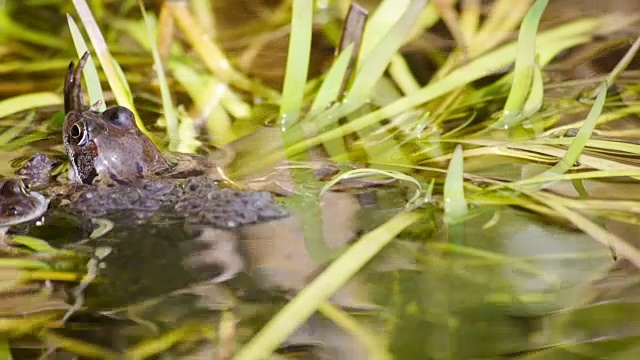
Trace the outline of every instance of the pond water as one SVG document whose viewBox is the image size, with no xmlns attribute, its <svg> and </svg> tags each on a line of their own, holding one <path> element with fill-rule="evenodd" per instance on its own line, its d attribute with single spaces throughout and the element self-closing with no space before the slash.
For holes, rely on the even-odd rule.
<svg viewBox="0 0 640 360">
<path fill-rule="evenodd" d="M 0 308 L 14 359 L 121 358 L 123 353 L 132 358 L 228 359 L 351 244 L 404 211 L 415 189 L 401 181 L 350 180 L 319 197 L 324 181 L 359 164 L 329 162 L 324 154 L 312 153 L 309 160 L 279 162 L 259 167 L 271 149 L 281 146 L 279 129 L 261 125 L 257 131 L 233 143 L 235 160 L 226 170 L 251 191 L 271 191 L 290 216 L 227 229 L 191 222 L 167 212 L 142 216 L 137 212 L 122 211 L 93 219 L 68 213 L 55 202 L 42 220 L 12 227 L 0 264 Z M 640 354 L 637 304 L 639 277 L 637 269 L 611 249 L 535 202 L 517 202 L 512 192 L 486 190 L 487 184 L 470 182 L 465 190 L 472 205 L 466 217 L 456 224 L 445 223 L 442 196 L 434 195 L 412 209 L 420 218 L 398 234 L 387 246 L 284 342 L 277 351 L 279 356 L 304 359 L 486 359 L 507 358 L 540 359 L 632 358 Z M 18 164 L 39 151 L 65 159 L 61 139 L 62 106 L 19 115 L 0 124 L 2 133 L 34 114 L 35 119 L 22 134 L 40 139 L 25 146 L 6 147 L 0 154 L 0 177 L 12 177 Z M 465 159 L 465 171 L 479 177 L 516 182 L 537 169 L 508 157 L 491 154 Z M 276 87 L 281 86 L 285 38 L 278 38 L 272 45 L 237 60 L 247 72 Z M 216 11 L 230 13 L 222 23 L 221 41 L 228 53 L 238 53 L 244 36 L 234 24 L 276 7 L 272 1 L 261 2 L 263 8 L 243 0 L 242 7 L 221 0 Z M 547 72 L 558 79 L 585 79 L 608 72 L 616 62 L 567 51 Z M 586 180 L 581 185 L 592 199 L 640 200 L 637 182 L 626 179 L 612 181 Z M 637 246 L 638 217 L 600 209 L 589 216 L 593 222 Z M 155 120 L 158 100 L 139 72 L 131 80 L 144 114 Z M 546 21 L 594 11 L 588 1 L 551 2 Z M 312 74 L 322 73 L 334 54 L 324 39 L 314 44 L 318 56 L 313 59 Z M 41 81 L 39 90 L 59 90 L 69 52 L 45 76 L 61 80 Z M 416 56 L 408 46 L 406 57 L 421 82 L 433 75 L 423 55 Z M 580 197 L 579 187 L 568 181 L 554 183 L 547 191 L 569 197 Z M 33 90 L 36 76 L 27 74 L 24 87 L 0 87 L 9 96 Z M 433 177 L 437 195 L 442 193 L 443 178 L 426 170 L 419 179 L 428 185 Z M 575 97 L 582 89 L 568 87 L 549 91 L 550 98 Z M 635 119 L 625 118 L 611 128 L 634 131 Z M 37 16 L 57 18 L 59 11 L 44 4 Z M 630 12 L 638 10 L 635 2 L 619 2 L 614 9 Z M 143 60 L 122 56 L 123 64 L 151 66 Z M 15 18 L 40 29 L 21 12 Z M 576 120 L 576 112 L 566 114 L 564 121 Z M 67 168 L 60 168 L 56 175 L 64 179 Z M 19 267 L 7 260 L 25 260 Z M 609 57 L 619 60 L 620 54 L 614 51 Z M 244 14 L 244 7 L 256 12 Z"/>
</svg>

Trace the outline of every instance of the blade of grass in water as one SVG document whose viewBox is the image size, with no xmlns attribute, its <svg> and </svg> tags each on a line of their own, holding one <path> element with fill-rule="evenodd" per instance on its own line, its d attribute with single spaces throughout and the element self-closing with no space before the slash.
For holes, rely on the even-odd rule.
<svg viewBox="0 0 640 360">
<path fill-rule="evenodd" d="M 354 49 L 352 44 L 343 50 L 338 56 L 326 75 L 315 97 L 309 112 L 308 117 L 314 117 L 324 110 L 328 106 L 337 100 L 340 94 L 340 82 L 346 77 L 347 69 L 351 61 L 352 54 Z"/>
<path fill-rule="evenodd" d="M 119 105 L 126 107 L 133 112 L 137 125 L 141 131 L 151 138 L 155 143 L 158 140 L 147 130 L 138 114 L 133 102 L 133 97 L 125 77 L 116 61 L 111 54 L 108 48 L 105 40 L 85 0 L 73 0 L 73 3 L 95 50 L 110 87 Z"/>
<path fill-rule="evenodd" d="M 464 159 L 461 145 L 457 145 L 455 149 L 447 170 L 447 174 L 445 180 L 443 193 L 444 201 L 444 220 L 446 227 L 449 242 L 459 245 L 465 244 L 465 232 L 464 223 L 460 223 L 468 213 L 468 205 L 464 193 Z"/>
<path fill-rule="evenodd" d="M 311 43 L 313 20 L 313 0 L 299 0 L 293 2 L 291 26 L 291 32 L 288 51 L 280 111 L 280 120 L 282 129 L 287 129 L 298 121 L 303 102 L 305 85 L 307 80 L 309 63 L 311 51 Z"/>
<path fill-rule="evenodd" d="M 348 45 L 339 55 L 325 77 L 320 88 L 315 97 L 310 110 L 306 116 L 311 118 L 322 112 L 329 106 L 338 99 L 341 94 L 342 89 L 342 85 L 347 77 L 346 73 L 350 63 L 350 59 L 354 50 L 353 45 Z M 324 143 L 324 146 L 330 158 L 336 157 L 345 154 L 347 151 L 344 142 L 344 138 L 339 138 L 333 139 Z M 328 129 L 335 127 L 330 125 Z"/>
<path fill-rule="evenodd" d="M 157 36 L 156 32 L 157 24 L 155 18 L 149 17 L 142 1 L 139 1 L 139 5 L 144 21 L 146 25 L 152 54 L 154 62 L 154 69 L 158 78 L 163 106 L 163 115 L 166 121 L 169 140 L 169 150 L 176 151 L 182 141 L 179 126 L 173 103 L 171 98 L 171 94 L 165 73 L 163 64 L 160 58 L 157 45 Z M 193 139 L 185 139 L 186 143 Z"/>
<path fill-rule="evenodd" d="M 526 101 L 522 110 L 522 114 L 523 118 L 527 118 L 538 112 L 542 108 L 544 97 L 544 84 L 542 72 L 540 66 L 536 65 L 533 70 L 533 78 L 530 91 Z"/>
<path fill-rule="evenodd" d="M 480 57 L 457 69 L 438 81 L 423 87 L 417 92 L 404 97 L 380 109 L 353 120 L 333 130 L 324 132 L 313 138 L 302 140 L 286 150 L 289 155 L 298 153 L 312 147 L 337 137 L 342 137 L 424 103 L 478 79 L 491 74 L 497 69 L 507 65 L 513 60 L 516 48 L 515 44 L 509 44 Z M 540 56 L 542 65 L 551 60 L 553 56 L 562 50 L 591 40 L 589 34 L 595 30 L 599 22 L 593 19 L 585 19 L 566 24 L 541 34 L 537 39 L 539 51 L 550 51 L 546 57 Z M 321 128 L 329 123 L 335 122 L 350 109 L 345 108 L 339 109 L 332 108 L 314 119 L 314 124 Z"/>
<path fill-rule="evenodd" d="M 302 324 L 336 291 L 348 281 L 374 256 L 401 232 L 420 218 L 418 214 L 411 212 L 404 212 L 395 216 L 384 224 L 363 236 L 330 265 L 316 278 L 298 294 L 255 335 L 236 355 L 235 360 L 249 360 L 266 358 L 297 328 Z"/>
<path fill-rule="evenodd" d="M 387 341 L 375 333 L 365 325 L 357 321 L 358 320 L 338 307 L 326 302 L 319 307 L 319 311 L 328 319 L 332 321 L 345 332 L 351 334 L 368 348 L 369 359 L 374 360 L 390 360 L 394 358 L 389 353 L 386 346 L 387 345 Z"/>
<path fill-rule="evenodd" d="M 28 116 L 19 123 L 9 128 L 0 135 L 0 146 L 4 146 L 12 140 L 19 136 L 28 126 L 28 125 L 32 123 L 35 118 L 35 114 L 31 112 Z"/>
<path fill-rule="evenodd" d="M 421 87 L 418 82 L 413 75 L 409 66 L 409 65 L 405 59 L 401 54 L 397 54 L 392 57 L 389 68 L 389 73 L 392 78 L 404 94 L 409 94 L 417 92 Z"/>
<path fill-rule="evenodd" d="M 15 114 L 27 110 L 50 106 L 58 106 L 63 104 L 63 100 L 61 96 L 55 93 L 49 92 L 39 92 L 35 93 L 20 95 L 6 99 L 0 101 L 0 118 Z"/>
<path fill-rule="evenodd" d="M 42 261 L 33 259 L 6 258 L 0 258 L 0 269 L 13 269 L 17 268 L 22 269 L 50 269 L 50 266 L 46 263 Z"/>
<path fill-rule="evenodd" d="M 358 107 L 366 101 L 370 92 L 383 74 L 392 58 L 403 44 L 413 28 L 420 15 L 422 10 L 426 4 L 426 0 L 415 0 L 410 2 L 401 15 L 386 34 L 379 41 L 369 54 L 364 53 L 362 58 L 352 85 L 349 89 L 347 97 L 344 101 Z M 365 43 L 372 32 L 368 29 L 376 28 L 373 20 L 368 23 L 362 45 L 363 51 L 365 51 Z"/>
<path fill-rule="evenodd" d="M 606 82 L 600 86 L 597 97 L 588 115 L 584 124 L 572 142 L 563 158 L 555 166 L 536 176 L 542 178 L 548 176 L 559 175 L 564 173 L 571 169 L 578 160 L 586 145 L 600 116 L 606 99 L 607 89 L 608 86 Z M 527 186 L 526 189 L 530 191 L 538 190 L 550 186 L 553 182 L 533 184 Z"/>
<path fill-rule="evenodd" d="M 27 247 L 36 252 L 49 254 L 54 255 L 59 253 L 62 251 L 53 247 L 47 242 L 41 239 L 29 236 L 21 235 L 12 235 L 12 241 L 17 244 Z"/>
<path fill-rule="evenodd" d="M 456 222 L 465 217 L 468 211 L 468 206 L 464 194 L 464 173 L 462 148 L 459 144 L 454 151 L 453 155 L 448 168 L 444 186 L 444 200 L 445 206 L 444 208 L 446 221 L 450 223 Z"/>
<path fill-rule="evenodd" d="M 409 5 L 410 0 L 384 0 L 378 5 L 373 13 L 369 18 L 368 22 L 362 42 L 360 54 L 361 60 L 369 57 L 371 52 L 379 45 L 385 35 L 390 32 L 392 28 L 400 19 L 404 11 Z M 358 71 L 360 67 L 358 66 Z"/>
<path fill-rule="evenodd" d="M 31 333 L 35 333 L 44 327 L 48 327 L 53 320 L 59 315 L 57 312 L 43 312 L 45 313 L 31 315 L 25 314 L 14 318 L 5 316 L 0 321 L 0 330 L 3 334 L 22 335 Z"/>
<path fill-rule="evenodd" d="M 335 185 L 344 179 L 355 178 L 366 176 L 381 175 L 403 181 L 409 182 L 415 185 L 417 189 L 413 197 L 407 202 L 407 206 L 410 206 L 413 202 L 417 201 L 419 196 L 423 193 L 422 185 L 414 178 L 399 171 L 387 170 L 383 170 L 372 168 L 366 169 L 356 169 L 345 172 L 335 177 L 324 185 L 320 192 L 319 196 L 321 196 L 328 191 Z"/>
<path fill-rule="evenodd" d="M 343 26 L 339 46 L 339 53 L 337 58 L 324 80 L 321 87 L 316 96 L 310 111 L 306 115 L 307 118 L 313 118 L 337 100 L 341 100 L 345 93 L 346 88 L 350 85 L 360 52 L 363 34 L 368 15 L 365 9 L 352 2 L 348 9 L 347 17 Z M 334 158 L 348 153 L 343 138 L 336 138 L 323 144 L 329 156 Z M 334 128 L 334 124 L 327 126 L 327 130 Z"/>
<path fill-rule="evenodd" d="M 310 58 L 313 23 L 313 0 L 300 0 L 293 2 L 291 25 L 291 33 L 290 37 L 280 113 L 280 124 L 284 137 L 284 145 L 287 146 L 296 141 L 298 137 L 304 136 L 301 128 L 291 126 L 297 122 L 302 108 Z M 295 199 L 293 205 L 305 210 L 301 212 L 300 220 L 302 224 L 305 246 L 311 258 L 317 262 L 325 262 L 336 256 L 336 252 L 327 245 L 323 237 L 320 202 L 303 196 Z M 312 173 L 293 168 L 290 171 L 297 189 L 317 182 Z M 307 160 L 308 154 L 302 153 L 298 160 Z"/>
<path fill-rule="evenodd" d="M 336 104 L 336 109 L 342 109 L 343 114 L 326 114 L 326 117 L 332 119 L 327 123 L 322 123 L 319 118 L 324 115 L 314 118 L 307 116 L 303 124 L 315 128 L 318 124 L 323 131 L 332 132 L 333 124 L 340 118 L 348 113 L 357 109 L 367 102 L 371 91 L 384 73 L 392 57 L 404 42 L 411 32 L 425 5 L 425 0 L 412 1 L 404 6 L 391 6 L 392 0 L 386 0 L 378 9 L 366 26 L 354 80 L 343 102 Z M 298 141 L 303 138 L 299 129 L 297 134 L 292 134 L 290 138 L 294 138 Z M 388 33 L 382 33 L 381 27 L 386 28 L 389 21 L 392 25 Z M 365 47 L 367 43 L 372 47 L 368 55 Z M 329 143 L 338 137 L 334 137 L 325 142 Z M 336 157 L 341 154 L 332 154 Z"/>
<path fill-rule="evenodd" d="M 518 40 L 518 47 L 512 86 L 504 108 L 502 117 L 494 124 L 494 127 L 511 127 L 519 123 L 524 119 L 522 112 L 531 89 L 534 75 L 536 51 L 536 35 L 540 20 L 549 0 L 537 0 L 527 13 L 521 25 Z"/>
<path fill-rule="evenodd" d="M 91 55 L 89 57 L 86 64 L 83 73 L 87 87 L 87 91 L 89 96 L 89 104 L 91 105 L 95 104 L 99 101 L 101 101 L 100 105 L 98 108 L 99 111 L 104 111 L 106 107 L 98 73 Z M 89 49 L 77 25 L 72 17 L 67 13 L 67 18 L 68 24 L 76 50 L 79 59 L 87 50 Z"/>
<path fill-rule="evenodd" d="M 132 359 L 145 359 L 157 356 L 161 356 L 164 351 L 183 342 L 191 343 L 208 336 L 214 330 L 205 328 L 203 325 L 196 322 L 192 322 L 178 326 L 166 333 L 151 339 L 141 341 L 126 351 L 125 358 Z"/>
<path fill-rule="evenodd" d="M 47 138 L 50 138 L 51 136 L 49 133 L 41 131 L 37 131 L 15 138 L 11 142 L 1 145 L 0 146 L 0 150 L 7 152 L 14 151 L 34 142 Z"/>
<path fill-rule="evenodd" d="M 1 337 L 0 338 L 0 359 L 5 360 L 12 360 L 12 357 L 9 345 L 8 337 L 3 336 Z"/>
<path fill-rule="evenodd" d="M 58 348 L 64 349 L 74 354 L 89 358 L 104 359 L 115 359 L 122 358 L 121 354 L 115 352 L 101 346 L 94 344 L 70 337 L 67 337 L 49 330 L 45 330 L 37 334 L 43 342 L 50 346 Z"/>
</svg>

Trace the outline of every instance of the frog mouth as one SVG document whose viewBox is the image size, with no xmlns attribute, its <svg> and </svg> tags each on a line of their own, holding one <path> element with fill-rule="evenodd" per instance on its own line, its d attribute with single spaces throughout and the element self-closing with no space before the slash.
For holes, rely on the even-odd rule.
<svg viewBox="0 0 640 360">
<path fill-rule="evenodd" d="M 79 112 L 83 111 L 84 104 L 83 104 L 81 80 L 82 72 L 89 57 L 89 52 L 86 50 L 78 62 L 78 64 L 75 68 L 74 61 L 70 62 L 64 84 L 64 102 L 65 114 L 68 114 L 73 111 Z"/>
</svg>

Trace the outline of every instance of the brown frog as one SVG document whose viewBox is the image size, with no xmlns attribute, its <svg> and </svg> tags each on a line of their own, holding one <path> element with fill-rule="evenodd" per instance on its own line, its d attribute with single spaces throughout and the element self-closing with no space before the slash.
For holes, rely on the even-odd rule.
<svg viewBox="0 0 640 360">
<path fill-rule="evenodd" d="M 160 151 L 146 135 L 142 133 L 136 125 L 133 113 L 127 108 L 120 106 L 114 106 L 101 113 L 97 111 L 95 105 L 88 110 L 84 109 L 82 97 L 81 74 L 90 53 L 85 52 L 75 69 L 71 61 L 64 85 L 65 116 L 63 127 L 63 140 L 70 163 L 70 177 L 72 181 L 78 183 L 91 184 L 97 178 L 121 181 L 144 178 L 169 168 L 169 164 Z"/>
<path fill-rule="evenodd" d="M 85 110 L 82 99 L 81 72 L 89 56 L 85 52 L 76 68 L 71 62 L 65 79 L 64 92 L 66 117 L 63 126 L 63 140 L 70 164 L 70 179 L 73 185 L 49 186 L 45 189 L 59 207 L 85 217 L 103 216 L 112 214 L 123 215 L 120 219 L 146 219 L 153 217 L 166 220 L 179 218 L 191 223 L 227 228 L 282 217 L 287 214 L 270 193 L 220 188 L 217 180 L 205 175 L 211 167 L 206 157 L 161 152 L 150 139 L 137 128 L 131 111 L 121 106 L 114 106 L 100 113 L 95 105 Z M 47 184 L 49 177 L 41 172 L 51 170 L 51 163 L 41 154 L 36 154 L 17 172 L 34 183 Z"/>
</svg>

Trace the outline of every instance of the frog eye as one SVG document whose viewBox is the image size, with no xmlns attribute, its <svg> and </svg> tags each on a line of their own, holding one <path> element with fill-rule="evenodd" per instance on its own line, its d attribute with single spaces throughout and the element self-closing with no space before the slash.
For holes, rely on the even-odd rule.
<svg viewBox="0 0 640 360">
<path fill-rule="evenodd" d="M 77 122 L 73 124 L 69 130 L 69 134 L 71 138 L 75 141 L 77 145 L 83 145 L 86 143 L 87 137 L 87 133 L 85 130 L 84 124 L 81 122 Z"/>
<path fill-rule="evenodd" d="M 130 110 L 125 107 L 119 106 L 115 106 L 106 110 L 103 114 L 105 120 L 114 125 L 123 128 L 130 128 L 134 126 L 134 115 Z"/>
</svg>

